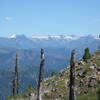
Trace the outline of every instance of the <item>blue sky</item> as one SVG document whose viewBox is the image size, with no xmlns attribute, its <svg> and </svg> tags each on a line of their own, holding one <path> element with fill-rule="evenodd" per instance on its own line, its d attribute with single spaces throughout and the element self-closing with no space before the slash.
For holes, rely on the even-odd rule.
<svg viewBox="0 0 100 100">
<path fill-rule="evenodd" d="M 55 35 L 64 34 L 73 35 L 79 35 L 96 34 L 100 33 L 100 0 L 0 0 L 0 36 L 7 36 L 13 34 L 17 34 L 34 35 Z"/>
</svg>

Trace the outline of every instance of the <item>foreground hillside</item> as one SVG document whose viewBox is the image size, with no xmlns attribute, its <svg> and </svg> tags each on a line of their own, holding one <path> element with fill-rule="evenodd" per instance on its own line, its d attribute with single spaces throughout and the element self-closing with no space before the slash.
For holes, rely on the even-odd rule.
<svg viewBox="0 0 100 100">
<path fill-rule="evenodd" d="M 77 66 L 76 71 L 76 92 L 77 100 L 100 100 L 100 51 L 96 51 L 92 56 L 91 59 L 90 59 L 86 62 L 82 61 L 84 60 L 77 61 L 76 66 Z M 42 83 L 41 84 L 41 96 L 42 100 L 68 100 L 69 96 L 69 68 L 71 67 L 68 67 L 62 70 L 58 73 L 57 74 L 53 74 L 53 76 L 49 78 L 44 79 Z M 36 100 L 36 90 L 31 87 L 26 91 L 26 92 L 22 94 L 16 95 L 16 97 L 8 98 L 8 100 Z"/>
</svg>

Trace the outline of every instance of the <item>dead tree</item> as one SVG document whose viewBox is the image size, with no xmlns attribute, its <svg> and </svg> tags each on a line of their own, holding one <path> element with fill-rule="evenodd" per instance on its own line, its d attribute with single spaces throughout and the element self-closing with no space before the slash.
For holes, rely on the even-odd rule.
<svg viewBox="0 0 100 100">
<path fill-rule="evenodd" d="M 40 90 L 41 84 L 43 77 L 44 64 L 45 60 L 44 55 L 44 51 L 45 50 L 41 49 L 41 59 L 39 72 L 38 84 L 37 91 L 37 100 L 40 100 Z"/>
<path fill-rule="evenodd" d="M 19 93 L 19 69 L 18 71 L 19 65 L 18 58 L 18 54 L 16 54 L 16 59 L 15 66 L 14 73 L 13 86 L 13 96 L 14 96 Z"/>
<path fill-rule="evenodd" d="M 99 36 L 99 44 L 100 42 L 100 34 Z M 100 44 L 99 46 L 99 51 L 100 49 Z"/>
<path fill-rule="evenodd" d="M 73 50 L 71 54 L 70 67 L 70 91 L 69 94 L 70 92 L 69 96 L 69 100 L 76 100 L 75 87 L 75 50 Z"/>
</svg>

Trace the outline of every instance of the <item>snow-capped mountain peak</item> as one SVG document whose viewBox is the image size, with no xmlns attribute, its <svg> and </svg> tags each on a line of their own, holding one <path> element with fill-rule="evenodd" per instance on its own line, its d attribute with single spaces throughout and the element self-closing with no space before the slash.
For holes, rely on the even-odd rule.
<svg viewBox="0 0 100 100">
<path fill-rule="evenodd" d="M 10 38 L 14 38 L 18 37 L 14 34 L 10 36 L 8 37 Z"/>
<path fill-rule="evenodd" d="M 27 39 L 27 36 L 23 35 L 18 35 L 12 34 L 14 35 L 11 35 L 7 38 L 14 39 Z"/>
</svg>

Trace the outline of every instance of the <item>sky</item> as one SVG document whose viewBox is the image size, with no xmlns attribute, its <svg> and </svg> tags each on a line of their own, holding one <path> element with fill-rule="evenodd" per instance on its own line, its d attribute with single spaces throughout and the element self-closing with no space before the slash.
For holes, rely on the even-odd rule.
<svg viewBox="0 0 100 100">
<path fill-rule="evenodd" d="M 99 34 L 100 32 L 100 0 L 0 0 L 0 36 L 8 36 L 14 34 L 24 34 L 29 36 L 36 35 L 84 35 L 93 34 L 91 35 Z"/>
</svg>

